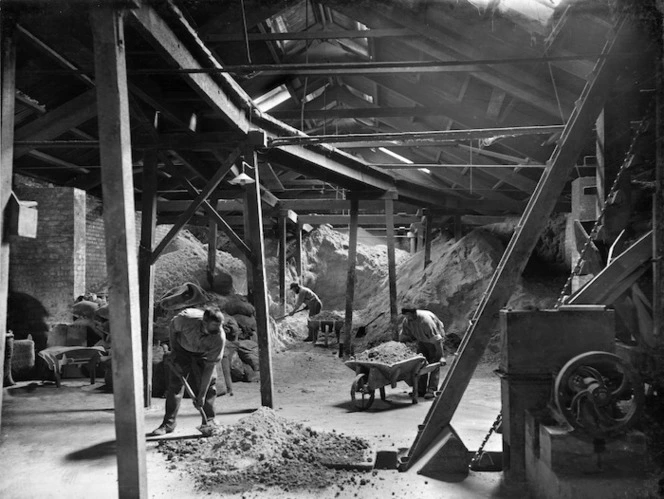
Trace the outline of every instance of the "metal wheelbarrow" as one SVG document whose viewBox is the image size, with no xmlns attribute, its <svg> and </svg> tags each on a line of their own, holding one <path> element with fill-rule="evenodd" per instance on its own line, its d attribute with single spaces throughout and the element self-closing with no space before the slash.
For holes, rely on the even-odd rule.
<svg viewBox="0 0 664 499">
<path fill-rule="evenodd" d="M 351 386 L 351 399 L 357 409 L 361 411 L 366 410 L 373 404 L 375 397 L 375 390 L 379 388 L 381 400 L 386 401 L 385 387 L 389 385 L 394 389 L 398 381 L 405 381 L 414 388 L 411 397 L 413 405 L 417 403 L 418 383 L 419 377 L 433 371 L 436 367 L 440 367 L 440 363 L 427 364 L 427 360 L 422 355 L 418 355 L 392 364 L 388 364 L 372 361 L 366 361 L 350 360 L 345 362 L 346 366 L 355 371 L 356 376 Z"/>
</svg>

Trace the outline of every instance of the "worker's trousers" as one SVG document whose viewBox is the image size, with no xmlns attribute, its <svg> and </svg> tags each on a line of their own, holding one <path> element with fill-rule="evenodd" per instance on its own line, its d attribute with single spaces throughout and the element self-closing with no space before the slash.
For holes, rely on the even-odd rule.
<svg viewBox="0 0 664 499">
<path fill-rule="evenodd" d="M 309 317 L 312 317 L 320 313 L 322 308 L 322 302 L 317 300 L 313 300 L 307 303 L 307 307 L 309 311 Z"/>
<path fill-rule="evenodd" d="M 440 375 L 440 368 L 438 367 L 433 370 L 430 374 L 421 376 L 418 385 L 418 394 L 422 397 L 426 391 L 432 391 L 434 392 L 438 390 L 439 379 Z M 434 344 L 426 343 L 417 341 L 417 353 L 423 354 L 428 363 L 435 363 L 440 361 L 441 354 L 440 353 Z"/>
<path fill-rule="evenodd" d="M 172 353 L 174 362 L 179 366 L 185 378 L 196 395 L 200 386 L 200 381 L 204 363 L 201 357 L 186 351 L 179 347 L 175 347 Z M 184 393 L 184 385 L 178 375 L 174 373 L 172 369 L 168 369 L 168 386 L 166 393 L 165 415 L 162 425 L 170 429 L 174 429 L 176 425 L 176 419 Z M 216 387 L 216 367 L 208 387 L 202 408 L 208 420 L 215 417 L 215 411 L 214 406 L 217 394 Z"/>
</svg>

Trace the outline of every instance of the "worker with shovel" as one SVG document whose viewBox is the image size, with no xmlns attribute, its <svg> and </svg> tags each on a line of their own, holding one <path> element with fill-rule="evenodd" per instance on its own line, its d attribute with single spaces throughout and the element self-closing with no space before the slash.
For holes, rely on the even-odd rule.
<svg viewBox="0 0 664 499">
<path fill-rule="evenodd" d="M 444 342 L 445 332 L 443 323 L 433 312 L 426 310 L 420 310 L 409 306 L 402 308 L 401 312 L 405 316 L 399 336 L 399 341 L 404 342 L 415 340 L 417 345 L 417 352 L 423 354 L 429 364 L 438 363 L 445 366 Z M 438 388 L 440 372 L 440 367 L 436 367 L 430 374 L 424 376 L 423 382 L 418 384 L 418 395 L 428 399 L 433 399 Z"/>
<path fill-rule="evenodd" d="M 322 308 L 322 302 L 315 292 L 309 288 L 294 282 L 290 284 L 290 288 L 297 296 L 297 300 L 293 308 L 289 315 L 291 316 L 300 311 L 308 308 L 310 318 L 320 313 Z M 308 336 L 304 341 L 313 341 L 313 333 L 310 328 Z M 300 308 L 301 304 L 305 306 L 301 310 Z"/>
<path fill-rule="evenodd" d="M 215 413 L 214 405 L 216 397 L 216 365 L 221 361 L 226 341 L 224 330 L 222 326 L 224 319 L 222 312 L 216 308 L 207 308 L 203 311 L 196 309 L 186 309 L 172 319 L 170 327 L 171 368 L 168 377 L 168 387 L 166 393 L 165 415 L 162 424 L 151 434 L 157 436 L 173 432 L 176 425 L 176 418 L 183 395 L 184 387 L 189 388 L 186 377 L 192 382 L 194 404 L 201 413 L 203 424 L 197 428 L 204 434 L 210 434 L 216 425 L 214 421 Z"/>
</svg>

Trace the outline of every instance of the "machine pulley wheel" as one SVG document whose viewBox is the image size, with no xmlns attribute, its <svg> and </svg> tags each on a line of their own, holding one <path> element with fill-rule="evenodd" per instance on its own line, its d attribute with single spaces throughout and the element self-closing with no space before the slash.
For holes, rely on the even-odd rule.
<svg viewBox="0 0 664 499">
<path fill-rule="evenodd" d="M 638 419 L 642 411 L 644 402 L 644 388 L 639 376 L 626 361 L 613 353 L 595 351 L 581 354 L 573 358 L 564 365 L 555 380 L 554 399 L 558 411 L 573 428 L 594 439 L 610 438 L 626 432 Z"/>
</svg>

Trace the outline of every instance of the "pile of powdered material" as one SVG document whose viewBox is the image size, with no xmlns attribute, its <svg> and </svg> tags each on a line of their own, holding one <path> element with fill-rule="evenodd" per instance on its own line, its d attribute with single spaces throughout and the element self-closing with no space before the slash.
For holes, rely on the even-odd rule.
<svg viewBox="0 0 664 499">
<path fill-rule="evenodd" d="M 161 442 L 159 448 L 173 464 L 171 468 L 181 468 L 191 475 L 200 489 L 209 491 L 232 493 L 247 491 L 253 488 L 275 486 L 287 490 L 326 488 L 334 483 L 340 484 L 346 480 L 355 481 L 346 470 L 371 468 L 375 456 L 370 445 L 366 440 L 341 434 L 320 432 L 282 417 L 269 408 L 262 407 L 234 425 L 221 427 L 213 436 L 196 440 L 172 441 Z"/>
<path fill-rule="evenodd" d="M 332 311 L 323 311 L 316 315 L 311 317 L 311 320 L 326 321 L 344 321 L 344 316 L 339 313 Z"/>
<path fill-rule="evenodd" d="M 363 351 L 351 360 L 376 362 L 389 365 L 408 359 L 412 358 L 418 355 L 413 348 L 414 345 L 401 343 L 396 341 L 389 341 L 367 350 Z"/>
</svg>

